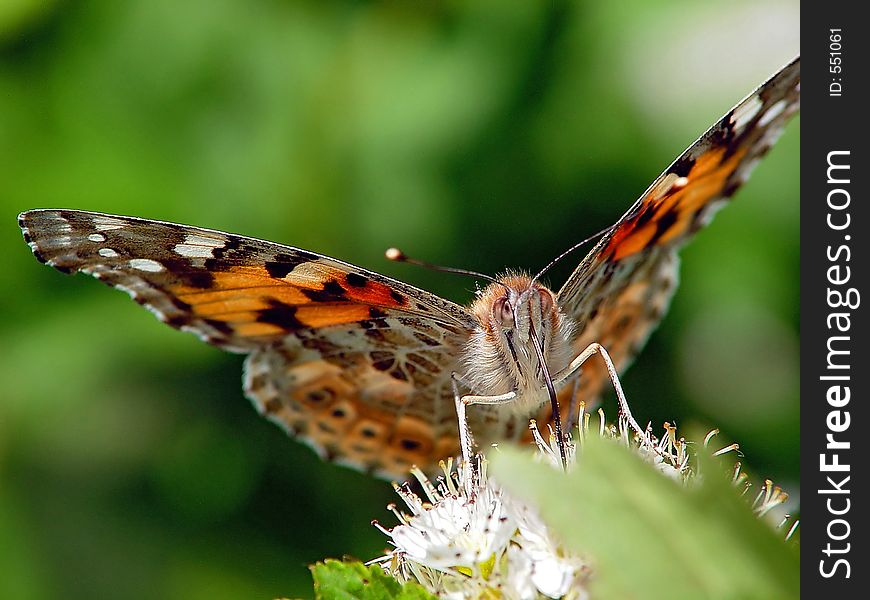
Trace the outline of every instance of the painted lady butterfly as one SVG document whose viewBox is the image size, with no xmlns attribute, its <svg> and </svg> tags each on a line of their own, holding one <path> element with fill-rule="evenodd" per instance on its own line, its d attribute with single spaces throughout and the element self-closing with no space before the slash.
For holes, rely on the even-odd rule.
<svg viewBox="0 0 870 600">
<path fill-rule="evenodd" d="M 526 275 L 511 275 L 489 285 L 468 308 L 409 285 L 325 256 L 270 242 L 178 224 L 73 210 L 32 210 L 19 215 L 20 226 L 37 259 L 67 273 L 81 271 L 123 291 L 173 327 L 195 333 L 206 342 L 229 351 L 247 354 L 243 388 L 260 412 L 328 458 L 384 476 L 404 476 L 412 464 L 431 469 L 434 462 L 459 451 L 453 383 L 464 393 L 503 399 L 468 411 L 469 426 L 481 442 L 524 438 L 530 414 L 546 422 L 551 416 L 542 371 L 546 364 L 556 384 L 565 420 L 580 399 L 593 403 L 609 376 L 602 362 L 591 360 L 579 372 L 570 368 L 573 359 L 596 341 L 608 350 L 618 370 L 625 368 L 664 314 L 676 286 L 677 251 L 741 185 L 799 107 L 799 59 L 794 60 L 731 110 L 675 161 L 601 238 L 556 294 Z"/>
</svg>

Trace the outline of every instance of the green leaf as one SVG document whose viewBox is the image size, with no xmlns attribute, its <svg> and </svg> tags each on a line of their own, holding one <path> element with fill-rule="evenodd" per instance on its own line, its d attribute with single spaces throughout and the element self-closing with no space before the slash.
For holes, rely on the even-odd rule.
<svg viewBox="0 0 870 600">
<path fill-rule="evenodd" d="M 344 562 L 333 559 L 328 559 L 323 562 L 313 565 L 311 569 L 314 580 L 315 597 L 319 599 L 330 600 L 334 599 L 347 600 L 355 599 L 368 600 L 396 599 L 401 600 L 434 600 L 435 597 L 430 594 L 421 586 L 415 583 L 401 584 L 387 574 L 377 565 L 366 566 L 358 562 Z"/>
<path fill-rule="evenodd" d="M 698 453 L 704 481 L 685 487 L 666 477 L 628 448 L 590 434 L 578 456 L 578 465 L 567 475 L 536 462 L 516 449 L 506 448 L 491 456 L 493 476 L 510 492 L 540 508 L 542 516 L 568 546 L 590 557 L 594 565 L 593 598 L 647 598 L 762 599 L 795 598 L 799 596 L 799 556 L 766 524 L 759 520 L 713 460 L 702 451 Z"/>
</svg>

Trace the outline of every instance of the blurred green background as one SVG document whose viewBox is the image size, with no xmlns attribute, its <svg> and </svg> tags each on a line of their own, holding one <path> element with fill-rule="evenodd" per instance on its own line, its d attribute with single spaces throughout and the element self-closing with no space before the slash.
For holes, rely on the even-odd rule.
<svg viewBox="0 0 870 600">
<path fill-rule="evenodd" d="M 0 598 L 262 598 L 312 595 L 306 564 L 328 556 L 376 557 L 386 544 L 369 520 L 393 521 L 383 506 L 394 499 L 388 484 L 321 461 L 256 414 L 241 394 L 241 360 L 161 325 L 123 295 L 82 276 L 68 278 L 35 262 L 20 236 L 14 216 L 29 207 L 70 207 L 156 218 L 227 230 L 317 250 L 409 281 L 463 303 L 471 299 L 471 280 L 385 262 L 381 252 L 392 244 L 419 258 L 494 273 L 513 266 L 535 271 L 569 245 L 613 222 L 667 164 L 713 121 L 799 50 L 797 1 L 447 2 L 0 0 L 0 343 Z M 799 127 L 797 118 L 736 199 L 683 253 L 682 284 L 671 311 L 623 382 L 638 420 L 716 425 L 741 444 L 752 472 L 773 478 L 798 493 Z M 557 287 L 573 266 L 568 260 L 550 276 Z"/>
</svg>

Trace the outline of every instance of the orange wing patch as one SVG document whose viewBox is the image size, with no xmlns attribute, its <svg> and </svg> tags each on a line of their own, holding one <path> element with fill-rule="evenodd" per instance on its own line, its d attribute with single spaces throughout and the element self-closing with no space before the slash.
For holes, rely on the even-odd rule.
<svg viewBox="0 0 870 600">
<path fill-rule="evenodd" d="M 386 313 L 378 307 L 389 308 L 400 307 L 408 301 L 404 296 L 381 283 L 370 280 L 361 274 L 345 273 L 311 262 L 297 264 L 284 274 L 289 265 L 275 262 L 269 266 L 232 266 L 210 272 L 206 289 L 197 287 L 195 277 L 182 278 L 181 282 L 166 287 L 197 316 L 209 319 L 212 326 L 219 327 L 223 324 L 232 328 L 235 334 L 245 337 L 259 337 L 290 333 L 303 328 L 318 328 L 386 317 Z M 283 274 L 277 279 L 274 274 Z"/>
<path fill-rule="evenodd" d="M 697 158 L 687 175 L 681 176 L 675 173 L 668 173 L 641 201 L 641 210 L 634 216 L 622 222 L 613 233 L 604 251 L 611 260 L 619 260 L 657 244 L 666 244 L 690 232 L 698 215 L 709 203 L 711 199 L 723 196 L 729 180 L 746 155 L 747 149 L 742 147 L 726 156 L 728 147 L 714 148 Z"/>
<path fill-rule="evenodd" d="M 283 276 L 284 281 L 301 289 L 308 299 L 315 302 L 326 302 L 347 300 L 377 306 L 391 308 L 401 308 L 408 303 L 407 297 L 386 284 L 374 280 L 362 273 L 343 271 L 314 261 L 297 265 Z M 278 262 L 269 268 L 276 275 L 282 273 Z"/>
</svg>

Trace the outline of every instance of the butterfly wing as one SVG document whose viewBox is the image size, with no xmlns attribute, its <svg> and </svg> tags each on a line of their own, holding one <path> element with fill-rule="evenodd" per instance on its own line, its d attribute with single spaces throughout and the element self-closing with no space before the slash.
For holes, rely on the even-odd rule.
<svg viewBox="0 0 870 600">
<path fill-rule="evenodd" d="M 747 179 L 752 169 L 778 138 L 785 124 L 799 109 L 800 62 L 799 57 L 783 68 L 725 115 L 669 166 L 611 229 L 604 235 L 571 275 L 558 294 L 558 305 L 579 325 L 572 343 L 576 355 L 592 342 L 601 343 L 611 355 L 618 370 L 626 367 L 664 315 L 676 287 L 678 262 L 677 251 L 692 235 L 709 222 L 715 211 L 723 205 Z M 593 405 L 608 377 L 601 361 L 593 359 L 587 362 L 576 385 L 566 387 L 560 395 L 562 408 L 582 400 Z"/>
<path fill-rule="evenodd" d="M 261 412 L 329 458 L 387 475 L 404 476 L 412 463 L 427 468 L 433 460 L 451 455 L 458 446 L 450 373 L 474 322 L 464 308 L 415 287 L 333 259 L 291 247 L 217 231 L 143 219 L 72 210 L 34 210 L 19 215 L 20 226 L 37 259 L 65 272 L 83 272 L 122 290 L 170 326 L 196 334 L 206 342 L 229 351 L 247 353 L 245 391 Z"/>
</svg>

